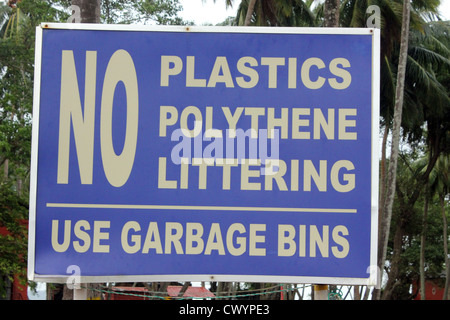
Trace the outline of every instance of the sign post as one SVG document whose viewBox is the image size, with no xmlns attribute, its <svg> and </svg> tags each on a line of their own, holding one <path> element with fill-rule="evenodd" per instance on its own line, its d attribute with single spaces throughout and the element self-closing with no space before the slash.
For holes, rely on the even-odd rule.
<svg viewBox="0 0 450 320">
<path fill-rule="evenodd" d="M 30 220 L 29 278 L 36 281 L 64 282 L 69 278 L 68 266 L 76 266 L 82 283 L 121 281 L 247 281 L 256 282 L 375 285 L 377 280 L 370 267 L 376 266 L 378 169 L 379 55 L 379 29 L 301 28 L 247 28 L 157 27 L 69 24 L 42 24 L 37 30 Z"/>
</svg>

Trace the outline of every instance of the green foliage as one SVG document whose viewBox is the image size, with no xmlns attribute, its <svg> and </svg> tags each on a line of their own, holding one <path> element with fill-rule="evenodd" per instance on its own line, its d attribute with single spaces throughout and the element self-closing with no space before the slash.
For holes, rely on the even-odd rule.
<svg viewBox="0 0 450 320">
<path fill-rule="evenodd" d="M 418 142 L 424 137 L 431 139 L 433 135 L 442 136 L 449 127 L 450 105 L 450 100 L 448 83 L 450 82 L 450 44 L 447 38 L 450 31 L 450 24 L 447 22 L 432 22 L 424 25 L 422 31 L 412 30 L 410 37 L 406 82 L 405 100 L 408 113 L 407 111 L 403 116 L 402 123 L 404 134 L 408 139 L 410 143 Z M 448 139 L 443 139 L 442 143 L 448 143 Z M 444 146 L 434 146 L 434 148 L 443 148 Z M 422 125 L 426 122 L 427 126 Z"/>
<path fill-rule="evenodd" d="M 0 29 L 0 182 L 0 226 L 3 235 L 0 235 L 0 286 L 0 296 L 5 295 L 5 277 L 11 280 L 18 275 L 20 282 L 25 283 L 27 246 L 27 233 L 26 222 L 28 218 L 28 191 L 30 167 L 34 63 L 35 29 L 41 21 L 56 22 L 67 19 L 68 14 L 53 6 L 60 2 L 52 1 L 22 0 L 16 8 L 0 7 L 0 21 L 2 25 Z"/>
<path fill-rule="evenodd" d="M 426 229 L 425 252 L 425 272 L 426 278 L 441 278 L 445 267 L 445 257 L 443 249 L 444 245 L 443 228 L 439 189 L 433 187 L 439 179 L 432 179 L 430 174 L 429 187 L 437 192 L 431 193 L 423 192 L 417 201 L 412 203 L 410 200 L 417 188 L 425 188 L 416 184 L 417 177 L 426 167 L 428 163 L 428 156 L 423 154 L 423 150 L 419 149 L 413 150 L 409 149 L 401 154 L 398 162 L 396 199 L 394 203 L 392 225 L 386 260 L 390 261 L 387 271 L 391 271 L 394 252 L 394 237 L 401 235 L 401 245 L 397 267 L 399 269 L 395 283 L 392 299 L 405 300 L 413 298 L 417 292 L 410 292 L 410 286 L 414 283 L 418 284 L 420 273 L 420 261 L 421 239 L 422 231 Z M 429 197 L 427 220 L 425 229 L 423 223 L 425 196 Z M 444 204 L 448 217 L 450 206 L 448 200 Z M 442 168 L 435 167 L 436 175 L 442 175 Z M 447 226 L 447 235 L 450 231 L 450 226 Z M 448 178 L 446 184 L 448 185 Z"/>
<path fill-rule="evenodd" d="M 103 0 L 101 9 L 102 21 L 109 24 L 115 23 L 118 24 L 143 23 L 151 23 L 161 25 L 180 25 L 185 24 L 182 19 L 178 16 L 178 12 L 181 11 L 181 5 L 179 4 L 179 0 Z"/>
<path fill-rule="evenodd" d="M 265 1 L 257 1 L 255 5 L 254 12 L 252 16 L 252 25 L 259 26 L 285 26 L 308 27 L 317 25 L 317 15 L 312 10 L 313 1 L 293 0 L 269 0 Z M 248 8 L 249 2 L 248 0 L 244 0 L 240 2 L 237 13 L 235 25 L 244 25 L 246 14 Z"/>
<path fill-rule="evenodd" d="M 14 275 L 19 276 L 23 283 L 25 277 L 26 260 L 27 248 L 27 233 L 26 224 L 23 223 L 27 217 L 28 205 L 27 198 L 18 195 L 15 187 L 12 181 L 8 180 L 0 183 L 0 228 L 9 232 L 5 235 L 0 235 L 0 274 L 12 280 Z M 5 295 L 5 284 L 0 280 L 0 297 Z"/>
</svg>

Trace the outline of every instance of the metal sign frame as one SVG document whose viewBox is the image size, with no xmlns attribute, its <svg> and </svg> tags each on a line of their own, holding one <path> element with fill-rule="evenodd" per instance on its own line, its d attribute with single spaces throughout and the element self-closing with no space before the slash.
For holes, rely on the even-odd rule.
<svg viewBox="0 0 450 320">
<path fill-rule="evenodd" d="M 166 281 L 237 281 L 254 282 L 335 284 L 358 285 L 376 285 L 379 280 L 379 274 L 377 267 L 378 199 L 378 154 L 379 102 L 380 34 L 379 29 L 345 28 L 287 28 L 221 27 L 145 26 L 81 24 L 42 23 L 36 30 L 35 73 L 32 142 L 31 178 L 30 185 L 29 234 L 28 274 L 29 280 L 45 282 L 65 282 L 76 277 L 76 281 L 82 283 L 107 282 Z M 82 271 L 77 273 L 73 265 L 68 265 L 67 273 L 49 274 L 39 274 L 36 269 L 36 261 L 37 235 L 37 223 L 40 218 L 37 214 L 38 198 L 40 191 L 38 184 L 38 162 L 39 156 L 40 120 L 47 115 L 41 114 L 42 80 L 43 34 L 45 30 L 61 30 L 108 31 L 130 32 L 134 33 L 147 32 L 186 34 L 220 34 L 287 35 L 362 35 L 371 37 L 370 93 L 371 97 L 371 127 L 367 129 L 371 137 L 370 156 L 370 248 L 370 263 L 366 271 L 367 275 L 362 277 L 293 275 L 261 274 L 228 274 L 220 273 L 192 274 L 131 274 L 85 275 Z M 209 210 L 226 211 L 233 207 L 223 207 L 205 206 L 204 208 L 191 206 L 186 208 L 171 206 L 176 209 Z M 292 211 L 292 208 L 278 207 L 271 210 L 275 213 Z M 252 211 L 259 211 L 261 207 L 238 207 L 237 210 Z M 134 210 L 153 209 L 151 205 L 141 207 L 137 205 L 128 207 Z M 96 209 L 95 205 L 90 207 L 85 204 L 79 204 L 80 208 Z M 55 203 L 48 203 L 46 207 L 59 206 Z"/>
</svg>

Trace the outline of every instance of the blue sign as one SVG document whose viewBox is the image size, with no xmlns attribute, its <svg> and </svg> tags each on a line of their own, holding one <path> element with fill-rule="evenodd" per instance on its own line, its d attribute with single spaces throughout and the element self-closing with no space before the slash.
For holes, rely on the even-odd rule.
<svg viewBox="0 0 450 320">
<path fill-rule="evenodd" d="M 378 98 L 378 68 L 379 32 L 371 29 L 228 28 L 92 26 L 65 24 L 44 24 L 38 31 L 37 44 L 30 225 L 30 278 L 39 281 L 62 281 L 71 275 L 74 265 L 85 282 L 139 280 L 253 281 L 344 284 L 373 284 L 375 279 L 370 267 L 376 265 Z"/>
</svg>

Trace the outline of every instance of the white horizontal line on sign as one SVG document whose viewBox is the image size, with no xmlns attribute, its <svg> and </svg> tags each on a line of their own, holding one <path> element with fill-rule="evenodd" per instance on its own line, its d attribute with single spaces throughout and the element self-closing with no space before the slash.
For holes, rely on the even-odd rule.
<svg viewBox="0 0 450 320">
<path fill-rule="evenodd" d="M 280 212 L 288 212 L 311 213 L 315 212 L 322 213 L 357 213 L 357 209 L 329 208 L 294 208 L 272 207 L 251 207 L 229 206 L 197 206 L 175 205 L 141 205 L 119 204 L 95 204 L 73 203 L 47 203 L 47 207 L 62 208 L 83 208 L 106 209 L 138 209 L 153 210 L 157 209 L 164 210 L 199 210 L 206 211 L 204 210 L 221 211 L 257 211 Z"/>
</svg>

